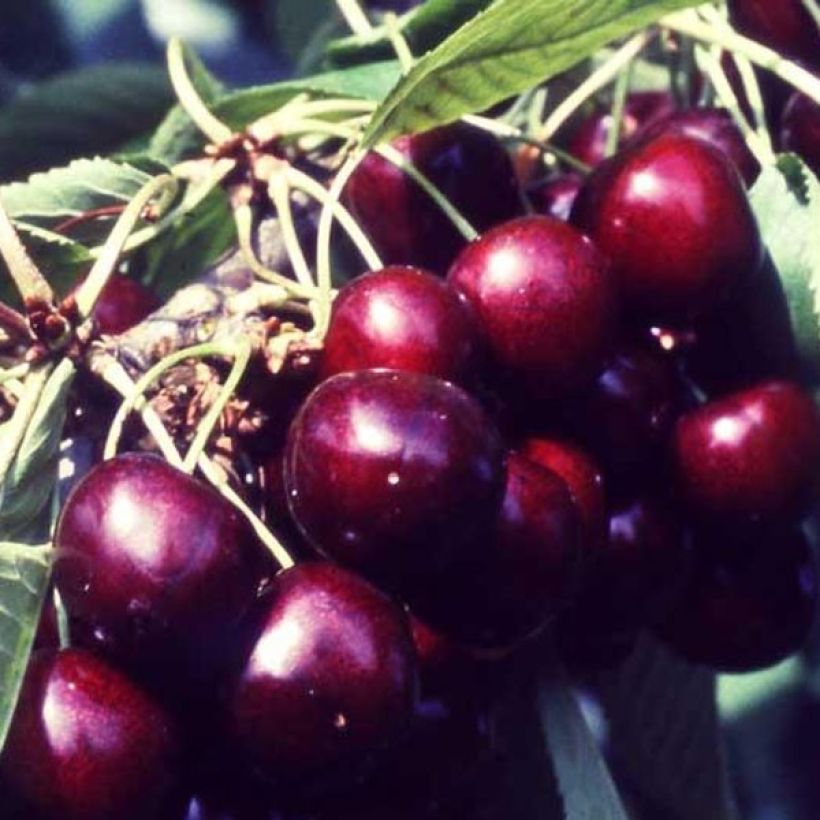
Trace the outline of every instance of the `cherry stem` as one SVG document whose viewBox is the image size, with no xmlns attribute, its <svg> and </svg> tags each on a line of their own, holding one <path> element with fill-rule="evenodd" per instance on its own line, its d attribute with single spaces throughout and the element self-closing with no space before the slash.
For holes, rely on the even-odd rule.
<svg viewBox="0 0 820 820">
<path fill-rule="evenodd" d="M 212 114 L 203 101 L 190 78 L 185 63 L 184 46 L 178 38 L 173 38 L 168 42 L 167 55 L 167 63 L 170 80 L 175 93 L 182 107 L 194 123 L 207 138 L 215 145 L 221 145 L 228 141 L 233 135 L 232 130 Z"/>
<path fill-rule="evenodd" d="M 157 207 L 160 213 L 166 210 L 177 194 L 178 182 L 173 176 L 166 174 L 154 178 L 144 185 L 123 211 L 103 246 L 88 276 L 76 291 L 77 306 L 80 316 L 84 319 L 90 315 L 95 304 L 116 266 L 125 243 L 144 210 L 151 200 L 160 195 Z"/>
<path fill-rule="evenodd" d="M 813 18 L 817 26 L 820 27 L 820 4 L 818 4 L 817 0 L 802 0 L 803 5 Z"/>
<path fill-rule="evenodd" d="M 138 410 L 146 428 L 153 437 L 165 459 L 176 468 L 182 469 L 183 462 L 171 437 L 158 414 L 142 395 L 142 391 L 119 362 L 111 356 L 101 356 L 94 360 L 93 369 L 99 376 L 122 395 L 124 400 L 118 411 L 117 417 L 127 404 L 127 409 L 121 419 L 115 418 L 111 425 L 102 458 L 107 459 L 115 456 L 125 417 L 131 409 Z"/>
<path fill-rule="evenodd" d="M 786 59 L 772 49 L 739 34 L 729 27 L 719 28 L 701 19 L 696 10 L 687 10 L 670 14 L 662 19 L 661 25 L 667 28 L 711 45 L 717 45 L 728 51 L 740 53 L 753 63 L 771 72 L 820 104 L 820 79 L 796 63 Z"/>
<path fill-rule="evenodd" d="M 304 254 L 294 222 L 290 198 L 290 186 L 284 169 L 277 169 L 272 174 L 268 182 L 268 195 L 276 210 L 283 241 L 292 269 L 298 281 L 306 287 L 312 288 L 316 285 Z"/>
<path fill-rule="evenodd" d="M 120 215 L 126 206 L 124 205 L 111 205 L 103 207 L 92 209 L 70 218 L 60 223 L 53 229 L 55 233 L 61 234 L 66 233 L 77 226 L 102 217 Z"/>
<path fill-rule="evenodd" d="M 28 362 L 24 362 L 13 367 L 4 370 L 0 369 L 0 385 L 3 385 L 5 382 L 17 379 L 21 379 L 27 375 L 31 368 L 30 364 Z"/>
<path fill-rule="evenodd" d="M 19 292 L 24 301 L 35 300 L 49 304 L 53 303 L 54 294 L 49 283 L 32 260 L 21 241 L 17 232 L 4 206 L 0 200 L 0 253 Z"/>
<path fill-rule="evenodd" d="M 357 0 L 336 0 L 337 6 L 347 24 L 354 34 L 361 36 L 367 35 L 373 30 L 373 26 Z"/>
<path fill-rule="evenodd" d="M 335 217 L 346 232 L 371 271 L 383 268 L 383 262 L 366 235 L 347 209 L 340 201 L 330 202 Z M 290 165 L 286 172 L 291 185 L 307 194 L 323 205 L 330 201 L 328 191 L 320 184 L 307 174 Z"/>
<path fill-rule="evenodd" d="M 303 100 L 300 95 L 282 106 L 276 111 L 257 120 L 247 128 L 248 135 L 263 143 L 267 142 L 283 133 L 287 133 L 289 125 L 308 118 L 330 114 L 355 113 L 371 113 L 376 109 L 376 104 L 370 101 L 338 98 L 315 100 Z"/>
<path fill-rule="evenodd" d="M 13 463 L 32 417 L 38 405 L 47 381 L 53 368 L 52 363 L 46 363 L 38 367 L 32 368 L 24 382 L 24 388 L 10 420 L 2 426 L 3 434 L 0 438 L 0 488 L 4 483 L 8 472 Z"/>
<path fill-rule="evenodd" d="M 266 282 L 280 286 L 292 297 L 296 299 L 313 299 L 316 295 L 316 286 L 308 287 L 266 267 L 257 256 L 253 246 L 252 237 L 254 217 L 253 209 L 249 203 L 242 203 L 234 207 L 234 217 L 237 229 L 237 241 L 244 260 L 254 273 L 258 277 Z"/>
<path fill-rule="evenodd" d="M 535 135 L 539 142 L 547 142 L 572 115 L 589 99 L 599 92 L 616 78 L 626 66 L 634 60 L 657 34 L 651 30 L 644 30 L 635 35 L 616 51 L 610 58 L 591 74 L 553 110 L 543 123 Z"/>
<path fill-rule="evenodd" d="M 204 451 L 206 445 L 227 404 L 245 373 L 252 352 L 250 343 L 245 339 L 240 339 L 232 352 L 234 360 L 231 370 L 223 385 L 219 395 L 199 424 L 194 438 L 184 458 L 183 467 L 186 472 L 193 472 L 200 456 Z M 214 346 L 214 355 L 227 355 L 225 346 Z"/>
<path fill-rule="evenodd" d="M 281 568 L 286 569 L 293 566 L 295 562 L 289 553 L 269 529 L 237 493 L 233 489 L 225 478 L 206 455 L 201 453 L 198 460 L 198 467 L 211 484 L 231 503 L 243 514 L 259 539 L 270 551 Z"/>
<path fill-rule="evenodd" d="M 626 102 L 631 82 L 634 60 L 630 60 L 617 78 L 614 91 L 610 125 L 605 146 L 605 157 L 611 157 L 617 152 L 620 141 Z"/>
<path fill-rule="evenodd" d="M 415 63 L 415 59 L 401 30 L 399 23 L 398 18 L 394 12 L 387 12 L 384 17 L 384 24 L 387 35 L 395 52 L 402 70 L 402 73 L 406 75 L 413 67 Z"/>
</svg>

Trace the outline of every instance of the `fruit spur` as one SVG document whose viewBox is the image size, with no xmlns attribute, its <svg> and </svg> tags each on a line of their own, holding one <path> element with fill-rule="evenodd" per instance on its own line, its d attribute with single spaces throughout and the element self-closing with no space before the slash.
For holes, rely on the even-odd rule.
<svg viewBox="0 0 820 820">
<path fill-rule="evenodd" d="M 539 83 L 516 98 L 378 141 L 361 140 L 381 110 L 372 101 L 306 92 L 238 127 L 202 101 L 178 41 L 169 45 L 169 70 L 180 104 L 208 146 L 147 181 L 120 212 L 94 260 L 57 296 L 2 212 L 0 245 L 25 307 L 0 306 L 0 421 L 26 460 L 4 479 L 19 482 L 32 455 L 23 379 L 74 370 L 51 423 L 38 428 L 39 469 L 63 476 L 40 504 L 47 564 L 34 616 L 41 618 L 0 756 L 1 817 L 43 820 L 313 820 L 510 818 L 498 717 L 527 670 L 548 662 L 586 686 L 628 664 L 639 645 L 658 646 L 684 664 L 724 673 L 754 672 L 777 664 L 805 648 L 816 617 L 818 578 L 811 533 L 820 489 L 820 413 L 816 400 L 818 364 L 808 361 L 755 192 L 786 161 L 813 188 L 820 146 L 816 76 L 820 37 L 809 37 L 799 0 L 769 5 L 740 0 L 719 11 L 680 12 L 616 44 L 556 103 Z M 150 268 L 152 244 L 179 230 L 207 195 L 224 198 L 234 243 L 197 278 L 168 287 Z M 795 67 L 777 74 L 751 63 L 764 45 Z M 56 234 L 101 227 L 93 212 L 52 227 Z M 407 61 L 394 12 L 381 11 L 394 48 Z M 733 73 L 705 45 L 716 40 L 740 59 Z M 636 89 L 641 70 L 662 83 Z"/>
</svg>

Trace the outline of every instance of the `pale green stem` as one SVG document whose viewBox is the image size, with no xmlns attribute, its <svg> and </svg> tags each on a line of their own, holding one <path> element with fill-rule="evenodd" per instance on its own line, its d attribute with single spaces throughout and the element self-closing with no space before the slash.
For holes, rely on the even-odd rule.
<svg viewBox="0 0 820 820">
<path fill-rule="evenodd" d="M 190 78 L 185 65 L 184 50 L 181 41 L 177 38 L 173 38 L 168 42 L 167 55 L 167 62 L 169 75 L 173 89 L 182 107 L 201 132 L 213 143 L 217 145 L 225 143 L 233 136 L 233 131 L 211 113 L 202 100 Z"/>
<path fill-rule="evenodd" d="M 397 57 L 402 70 L 402 73 L 406 75 L 412 68 L 415 62 L 415 59 L 403 34 L 400 28 L 396 14 L 393 12 L 386 12 L 384 19 L 384 23 L 386 32 Z"/>
<path fill-rule="evenodd" d="M 619 146 L 626 101 L 630 85 L 634 61 L 630 61 L 617 78 L 614 92 L 610 126 L 605 145 L 605 157 L 611 157 L 616 153 Z"/>
<path fill-rule="evenodd" d="M 281 108 L 274 112 L 259 119 L 250 125 L 247 130 L 248 134 L 263 142 L 267 141 L 287 131 L 288 124 L 313 117 L 327 114 L 346 113 L 372 113 L 377 105 L 371 101 L 337 98 L 294 103 L 287 103 Z"/>
<path fill-rule="evenodd" d="M 284 168 L 273 171 L 268 182 L 268 195 L 276 210 L 283 241 L 292 268 L 297 280 L 303 285 L 311 288 L 315 286 L 312 275 L 306 259 L 294 224 L 290 196 L 290 188 Z"/>
<path fill-rule="evenodd" d="M 336 0 L 336 4 L 350 29 L 355 34 L 361 36 L 369 34 L 374 28 L 357 0 Z"/>
<path fill-rule="evenodd" d="M 24 301 L 31 299 L 40 300 L 47 304 L 51 304 L 54 296 L 51 286 L 32 260 L 21 241 L 4 206 L 0 200 L 0 253 L 20 294 Z"/>
<path fill-rule="evenodd" d="M 30 364 L 28 362 L 24 362 L 15 366 L 5 370 L 0 370 L 0 385 L 2 385 L 8 381 L 25 377 L 31 368 Z"/>
<path fill-rule="evenodd" d="M 147 204 L 158 195 L 162 195 L 158 207 L 161 212 L 166 209 L 178 192 L 178 183 L 172 175 L 162 175 L 152 179 L 137 193 L 117 220 L 89 274 L 76 292 L 76 300 L 79 313 L 83 319 L 87 318 L 114 270 L 126 241 Z"/>
</svg>

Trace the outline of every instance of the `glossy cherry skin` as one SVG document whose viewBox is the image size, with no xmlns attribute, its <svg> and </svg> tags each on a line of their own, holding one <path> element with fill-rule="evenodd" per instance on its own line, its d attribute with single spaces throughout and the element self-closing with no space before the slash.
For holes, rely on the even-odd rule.
<svg viewBox="0 0 820 820">
<path fill-rule="evenodd" d="M 279 573 L 272 583 L 260 628 L 230 697 L 231 732 L 260 775 L 275 781 L 295 781 L 325 773 L 336 767 L 357 763 L 394 742 L 404 731 L 412 715 L 418 693 L 417 664 L 406 616 L 390 599 L 363 580 L 341 568 L 327 563 L 304 563 Z"/>
<path fill-rule="evenodd" d="M 135 279 L 122 275 L 114 274 L 109 279 L 102 291 L 94 307 L 92 314 L 101 333 L 114 335 L 122 333 L 139 323 L 158 308 L 160 304 L 158 297 L 150 290 Z"/>
<path fill-rule="evenodd" d="M 816 613 L 817 595 L 817 568 L 804 534 L 797 530 L 771 530 L 763 528 L 749 543 L 733 544 L 731 536 L 708 537 L 697 544 L 698 563 L 685 596 L 668 620 L 656 632 L 677 653 L 691 662 L 706 665 L 723 672 L 747 672 L 773 665 L 799 650 L 806 641 Z"/>
<path fill-rule="evenodd" d="M 443 273 L 465 241 L 438 206 L 405 172 L 377 154 L 369 154 L 352 175 L 344 191 L 344 200 L 371 240 L 386 264 L 414 265 Z M 431 181 L 479 232 L 519 214 L 521 207 L 512 164 L 505 150 L 495 137 L 479 129 L 458 124 L 397 138 L 391 145 Z"/>
<path fill-rule="evenodd" d="M 567 603 L 576 590 L 580 566 L 580 515 L 567 486 L 557 475 L 517 453 L 510 453 L 507 458 L 505 495 L 494 525 L 484 533 L 465 557 L 411 599 L 411 604 L 421 616 L 450 637 L 473 648 L 503 651 L 541 630 Z"/>
<path fill-rule="evenodd" d="M 763 253 L 758 229 L 738 173 L 723 154 L 705 141 L 677 133 L 664 133 L 654 138 L 639 142 L 601 165 L 586 181 L 573 207 L 572 222 L 588 235 L 612 261 L 628 310 L 654 322 L 684 323 L 714 308 L 761 265 Z"/>
<path fill-rule="evenodd" d="M 7 782 L 43 817 L 71 820 L 131 820 L 155 818 L 175 779 L 178 745 L 175 728 L 163 710 L 123 675 L 93 655 L 81 650 L 41 650 L 31 658 L 0 765 Z"/>
<path fill-rule="evenodd" d="M 816 176 L 820 177 L 820 106 L 810 98 L 796 91 L 789 101 L 783 114 L 781 122 L 781 143 L 783 150 L 794 152 L 801 156 Z"/>
<path fill-rule="evenodd" d="M 808 10 L 800 0 L 729 0 L 730 21 L 739 32 L 772 48 L 787 57 L 805 62 L 811 66 L 820 67 L 820 29 Z"/>
<path fill-rule="evenodd" d="M 660 354 L 637 346 L 622 345 L 608 366 L 589 389 L 566 405 L 566 421 L 577 437 L 595 456 L 601 465 L 613 491 L 622 491 L 635 485 L 647 475 L 656 471 L 666 452 L 667 441 L 677 417 L 694 402 L 690 389 L 680 375 L 674 363 Z"/>
<path fill-rule="evenodd" d="M 489 231 L 468 246 L 456 259 L 447 277 L 466 298 L 473 308 L 496 378 L 537 397 L 552 398 L 566 394 L 590 382 L 602 369 L 617 327 L 618 295 L 609 265 L 590 240 L 565 223 L 546 217 L 534 216 L 513 220 Z"/>
<path fill-rule="evenodd" d="M 761 166 L 748 147 L 740 130 L 728 112 L 722 109 L 702 107 L 672 112 L 656 120 L 639 132 L 638 139 L 650 138 L 662 133 L 673 132 L 703 140 L 719 150 L 728 158 L 737 169 L 747 186 L 751 186 L 759 174 Z"/>
<path fill-rule="evenodd" d="M 740 523 L 781 519 L 799 513 L 813 495 L 817 485 L 817 465 L 820 458 L 820 417 L 810 394 L 794 383 L 772 381 L 730 394 L 691 411 L 678 420 L 674 434 L 673 449 L 677 480 L 691 512 L 700 519 L 728 520 Z"/>
<path fill-rule="evenodd" d="M 340 374 L 322 383 L 308 398 L 290 429 L 284 476 L 291 510 L 298 525 L 319 551 L 368 575 L 402 587 L 434 574 L 467 547 L 468 542 L 493 517 L 500 498 L 503 481 L 503 452 L 497 433 L 476 401 L 456 386 L 427 375 L 387 370 L 371 370 Z"/>
<path fill-rule="evenodd" d="M 356 278 L 341 289 L 333 304 L 330 324 L 325 339 L 320 373 L 323 378 L 343 372 L 380 367 L 423 373 L 458 382 L 468 376 L 475 363 L 477 337 L 469 307 L 463 298 L 445 281 L 419 269 L 407 267 L 391 267 Z"/>
<path fill-rule="evenodd" d="M 196 673 L 221 655 L 236 626 L 254 602 L 260 582 L 271 571 L 268 557 L 237 510 L 213 490 L 152 455 L 125 454 L 101 463 L 83 478 L 66 501 L 56 531 L 55 583 L 70 616 L 86 625 L 82 632 L 93 639 L 95 647 L 122 662 L 141 678 L 151 678 L 156 673 L 173 680 L 167 669 Z"/>
<path fill-rule="evenodd" d="M 609 134 L 613 126 L 613 118 L 609 109 L 601 109 L 592 113 L 581 123 L 568 144 L 567 151 L 590 167 L 595 167 L 606 158 L 606 147 Z M 668 92 L 649 91 L 651 92 L 634 92 L 626 98 L 621 128 L 621 144 L 627 141 L 644 127 L 673 110 L 675 104 L 672 95 Z"/>
<path fill-rule="evenodd" d="M 583 183 L 583 179 L 580 175 L 572 173 L 566 173 L 555 176 L 536 186 L 529 191 L 529 196 L 537 213 L 564 221 L 568 221 L 574 201 Z"/>
<path fill-rule="evenodd" d="M 606 535 L 607 527 L 606 494 L 602 471 L 594 459 L 581 448 L 565 439 L 541 436 L 526 439 L 518 448 L 522 455 L 559 476 L 566 484 L 577 506 L 582 526 L 582 542 L 585 556 L 591 550 L 596 550 Z"/>
</svg>

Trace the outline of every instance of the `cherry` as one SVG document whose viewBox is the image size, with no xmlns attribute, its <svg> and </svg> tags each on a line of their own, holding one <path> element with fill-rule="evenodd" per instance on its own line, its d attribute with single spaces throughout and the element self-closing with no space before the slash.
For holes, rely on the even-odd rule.
<svg viewBox="0 0 820 820">
<path fill-rule="evenodd" d="M 660 637 L 676 652 L 691 662 L 706 665 L 723 672 L 747 672 L 773 665 L 799 650 L 806 640 L 814 619 L 817 599 L 817 571 L 806 536 L 798 530 L 781 531 L 764 529 L 753 535 L 751 541 L 739 544 L 724 533 L 700 537 L 697 547 L 698 563 L 685 597 L 668 620 L 657 630 Z"/>
<path fill-rule="evenodd" d="M 135 279 L 122 275 L 116 274 L 111 276 L 102 290 L 92 312 L 100 333 L 113 335 L 122 333 L 139 323 L 160 306 L 160 301 L 154 293 Z"/>
<path fill-rule="evenodd" d="M 800 155 L 816 176 L 820 176 L 820 106 L 810 98 L 796 91 L 790 99 L 784 111 L 781 122 L 781 143 L 784 150 L 791 151 Z"/>
<path fill-rule="evenodd" d="M 320 552 L 367 574 L 403 586 L 434 574 L 457 555 L 494 515 L 503 482 L 503 454 L 498 435 L 476 401 L 458 387 L 428 375 L 386 370 L 368 370 L 337 375 L 322 383 L 308 398 L 291 426 L 284 474 L 291 510 L 300 528 Z"/>
<path fill-rule="evenodd" d="M 586 555 L 590 549 L 595 549 L 606 536 L 607 523 L 605 490 L 603 476 L 598 465 L 586 452 L 567 440 L 542 436 L 526 439 L 519 448 L 525 457 L 558 475 L 567 485 L 579 511 L 582 527 L 582 543 Z"/>
<path fill-rule="evenodd" d="M 573 173 L 566 173 L 557 175 L 530 189 L 529 196 L 537 213 L 564 221 L 568 221 L 573 204 L 583 183 L 583 179 L 580 175 Z"/>
<path fill-rule="evenodd" d="M 450 285 L 429 273 L 410 267 L 390 267 L 355 279 L 342 288 L 333 305 L 331 320 L 324 342 L 321 375 L 325 378 L 340 372 L 380 367 L 424 373 L 455 381 L 464 380 L 474 364 L 476 337 L 469 306 Z"/>
<path fill-rule="evenodd" d="M 811 66 L 820 67 L 820 32 L 817 24 L 801 0 L 778 0 L 774 3 L 769 0 L 729 0 L 730 19 L 735 28 L 743 34 L 766 45 L 787 57 L 808 63 Z"/>
<path fill-rule="evenodd" d="M 504 650 L 537 632 L 566 605 L 577 586 L 580 556 L 580 516 L 567 486 L 557 475 L 517 453 L 509 453 L 507 459 L 505 495 L 493 528 L 483 533 L 470 554 L 428 585 L 410 601 L 418 613 L 451 637 L 472 647 Z"/>
<path fill-rule="evenodd" d="M 402 170 L 377 154 L 369 154 L 358 167 L 345 187 L 344 200 L 387 264 L 408 264 L 443 272 L 464 243 L 463 239 L 434 201 Z M 520 213 L 521 207 L 513 167 L 508 155 L 496 138 L 481 130 L 467 125 L 457 124 L 397 138 L 392 146 L 431 181 L 479 232 Z"/>
<path fill-rule="evenodd" d="M 268 558 L 237 511 L 215 491 L 150 454 L 124 454 L 98 465 L 78 483 L 65 503 L 56 532 L 55 582 L 70 615 L 87 626 L 83 633 L 92 637 L 95 647 L 116 657 L 145 678 L 161 673 L 164 679 L 173 680 L 166 667 L 196 674 L 221 655 L 235 627 L 254 601 L 259 585 L 268 570 Z"/>
<path fill-rule="evenodd" d="M 575 132 L 567 147 L 568 152 L 590 167 L 595 167 L 606 158 L 606 147 L 610 131 L 613 127 L 613 116 L 609 110 L 600 108 L 584 119 Z M 674 109 L 674 100 L 671 94 L 665 91 L 632 92 L 626 99 L 621 126 L 621 141 L 625 142 L 642 128 Z"/>
<path fill-rule="evenodd" d="M 419 666 L 422 697 L 437 697 L 443 694 L 458 696 L 459 692 L 474 683 L 477 669 L 475 660 L 466 650 L 443 633 L 434 629 L 410 612 L 409 617 L 411 632 Z"/>
<path fill-rule="evenodd" d="M 625 306 L 649 319 L 675 324 L 711 310 L 759 267 L 762 260 L 762 246 L 757 226 L 737 172 L 722 153 L 704 141 L 671 131 L 628 147 L 617 156 L 602 164 L 586 181 L 573 207 L 572 221 L 592 238 L 612 261 L 625 296 Z"/>
<path fill-rule="evenodd" d="M 782 518 L 797 513 L 812 495 L 817 483 L 816 466 L 820 457 L 820 417 L 811 396 L 795 383 L 771 381 L 732 393 L 685 414 L 677 422 L 673 443 L 675 467 L 679 484 L 691 511 L 700 518 L 733 520 L 739 523 Z"/>
<path fill-rule="evenodd" d="M 177 751 L 176 730 L 162 710 L 123 675 L 89 653 L 74 648 L 60 651 L 42 650 L 31 658 L 0 765 L 9 784 L 38 812 L 49 818 L 58 817 L 68 820 L 132 820 L 155 817 L 173 782 Z"/>
<path fill-rule="evenodd" d="M 665 452 L 667 441 L 676 419 L 693 401 L 690 390 L 679 374 L 673 362 L 659 354 L 636 346 L 622 345 L 609 365 L 588 390 L 566 405 L 567 422 L 579 438 L 597 458 L 602 466 L 613 491 L 627 489 L 656 470 Z"/>
<path fill-rule="evenodd" d="M 534 216 L 513 220 L 489 231 L 462 251 L 452 266 L 447 278 L 471 303 L 499 381 L 511 380 L 515 388 L 521 387 L 534 396 L 552 398 L 573 391 L 594 379 L 602 367 L 616 329 L 618 298 L 608 263 L 591 242 L 569 225 L 547 217 Z"/>
<path fill-rule="evenodd" d="M 328 563 L 305 563 L 279 573 L 272 582 L 260 628 L 229 699 L 232 734 L 262 777 L 282 782 L 312 778 L 344 765 L 349 767 L 394 742 L 404 731 L 412 715 L 417 695 L 417 671 L 413 645 L 405 615 L 384 595 L 359 577 Z"/>
<path fill-rule="evenodd" d="M 639 139 L 651 138 L 660 134 L 672 132 L 703 140 L 719 150 L 734 164 L 747 186 L 752 186 L 760 172 L 760 165 L 747 145 L 742 133 L 726 110 L 714 108 L 694 108 L 689 110 L 675 111 L 657 119 L 639 132 Z"/>
</svg>

